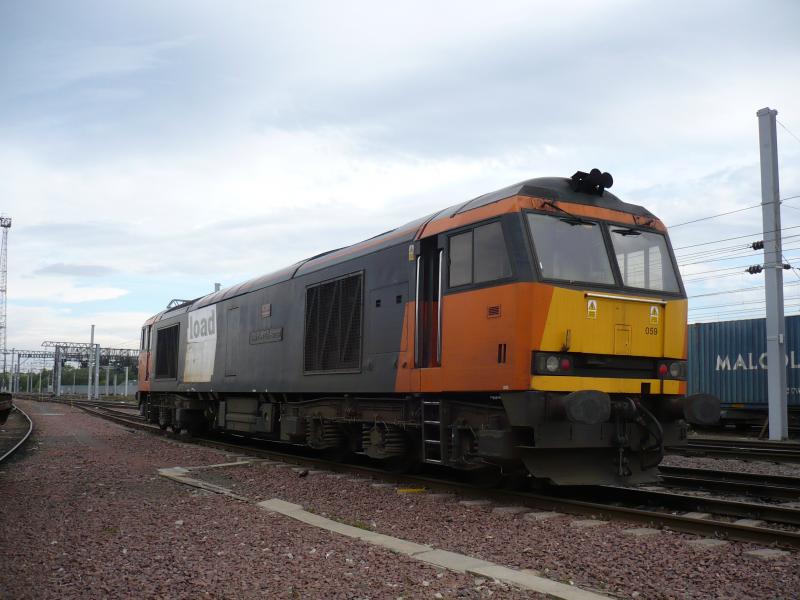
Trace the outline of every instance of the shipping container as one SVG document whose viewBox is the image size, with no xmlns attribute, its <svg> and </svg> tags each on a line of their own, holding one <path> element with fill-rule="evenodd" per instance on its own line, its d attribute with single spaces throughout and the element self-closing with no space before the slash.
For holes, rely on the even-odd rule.
<svg viewBox="0 0 800 600">
<path fill-rule="evenodd" d="M 767 405 L 767 376 L 766 331 L 765 318 L 744 320 L 698 323 L 689 326 L 688 366 L 688 393 L 708 393 L 721 397 L 724 421 L 734 421 L 742 419 L 754 421 L 766 419 Z M 790 414 L 800 412 L 800 315 L 785 318 L 787 390 L 787 400 Z"/>
</svg>

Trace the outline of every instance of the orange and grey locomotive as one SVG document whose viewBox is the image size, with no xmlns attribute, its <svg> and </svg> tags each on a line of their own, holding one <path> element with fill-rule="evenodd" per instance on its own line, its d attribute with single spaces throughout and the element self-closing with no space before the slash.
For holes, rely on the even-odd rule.
<svg viewBox="0 0 800 600">
<path fill-rule="evenodd" d="M 307 259 L 284 269 L 191 301 L 177 301 L 145 323 L 141 334 L 139 403 L 149 420 L 191 432 L 207 429 L 234 431 L 335 452 L 361 453 L 391 463 L 435 463 L 462 470 L 495 469 L 508 473 L 521 472 L 559 484 L 641 481 L 654 478 L 666 444 L 678 444 L 685 438 L 687 422 L 712 423 L 719 417 L 719 400 L 706 395 L 686 396 L 687 300 L 664 224 L 644 208 L 623 202 L 609 192 L 611 176 L 594 170 L 567 178 L 535 178 L 440 211 L 366 241 Z"/>
</svg>

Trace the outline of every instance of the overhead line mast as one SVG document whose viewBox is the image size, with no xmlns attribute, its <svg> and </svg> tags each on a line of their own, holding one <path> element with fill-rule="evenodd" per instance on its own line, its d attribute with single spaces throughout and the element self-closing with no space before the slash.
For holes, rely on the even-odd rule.
<svg viewBox="0 0 800 600">
<path fill-rule="evenodd" d="M 12 224 L 12 217 L 0 216 L 0 228 L 2 228 L 2 245 L 0 249 L 0 345 L 2 346 L 3 360 L 3 387 L 8 390 L 8 384 L 6 380 L 7 366 L 7 357 L 6 353 L 7 349 L 7 257 L 8 233 Z"/>
</svg>

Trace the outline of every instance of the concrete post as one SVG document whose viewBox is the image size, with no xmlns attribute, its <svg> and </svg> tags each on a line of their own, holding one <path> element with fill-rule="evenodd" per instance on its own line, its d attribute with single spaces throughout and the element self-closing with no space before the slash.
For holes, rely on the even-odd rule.
<svg viewBox="0 0 800 600">
<path fill-rule="evenodd" d="M 56 397 L 60 397 L 61 393 L 60 387 L 61 379 L 61 347 L 56 345 L 54 355 L 54 366 L 53 373 L 54 389 L 54 393 Z"/>
<path fill-rule="evenodd" d="M 782 440 L 788 437 L 785 335 L 783 280 L 783 268 L 776 126 L 776 110 L 764 108 L 758 111 L 761 176 L 764 252 L 766 313 L 769 438 L 773 440 Z"/>
<path fill-rule="evenodd" d="M 127 365 L 125 368 L 125 373 L 124 394 L 126 398 L 128 394 L 128 384 L 129 368 Z"/>
<path fill-rule="evenodd" d="M 100 345 L 96 344 L 94 349 L 95 351 L 95 363 L 96 367 L 94 371 L 94 398 L 99 400 L 100 396 L 99 378 L 100 372 Z"/>
<path fill-rule="evenodd" d="M 94 339 L 95 325 L 91 325 L 90 348 L 88 354 L 87 388 L 87 399 L 92 401 L 92 379 L 93 373 L 92 368 L 94 356 L 93 357 L 94 343 Z"/>
</svg>

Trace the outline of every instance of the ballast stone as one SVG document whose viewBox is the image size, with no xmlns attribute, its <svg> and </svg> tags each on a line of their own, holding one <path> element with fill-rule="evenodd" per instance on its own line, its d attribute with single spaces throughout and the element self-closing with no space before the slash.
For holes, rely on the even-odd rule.
<svg viewBox="0 0 800 600">
<path fill-rule="evenodd" d="M 571 522 L 571 526 L 579 528 L 590 528 L 605 525 L 609 522 L 604 520 L 588 519 L 583 520 L 576 520 Z"/>
<path fill-rule="evenodd" d="M 552 518 L 564 516 L 563 513 L 560 513 L 552 511 L 537 511 L 535 512 L 531 512 L 524 514 L 522 518 L 526 520 L 535 522 L 536 521 L 544 520 Z"/>
<path fill-rule="evenodd" d="M 764 520 L 754 519 L 743 518 L 735 521 L 734 522 L 735 525 L 740 525 L 752 527 L 758 527 L 764 524 Z"/>
<path fill-rule="evenodd" d="M 697 519 L 708 519 L 712 516 L 710 513 L 700 512 L 688 512 L 681 516 L 688 518 Z"/>
<path fill-rule="evenodd" d="M 495 507 L 492 511 L 492 513 L 497 514 L 510 515 L 514 515 L 526 512 L 528 510 L 527 507 L 521 506 L 501 506 Z"/>
<path fill-rule="evenodd" d="M 492 501 L 479 499 L 477 500 L 464 500 L 459 502 L 461 505 L 472 508 L 481 508 L 486 507 L 492 504 Z"/>
<path fill-rule="evenodd" d="M 632 528 L 623 530 L 622 533 L 626 535 L 630 535 L 636 537 L 642 537 L 659 534 L 660 530 L 652 528 Z"/>
<path fill-rule="evenodd" d="M 790 552 L 783 550 L 768 548 L 763 548 L 761 549 L 752 550 L 744 552 L 745 555 L 752 556 L 764 560 L 770 560 L 780 558 L 786 556 L 790 554 Z"/>
<path fill-rule="evenodd" d="M 697 549 L 707 549 L 716 548 L 727 545 L 731 542 L 712 538 L 702 538 L 689 541 L 688 544 L 693 547 Z"/>
</svg>

